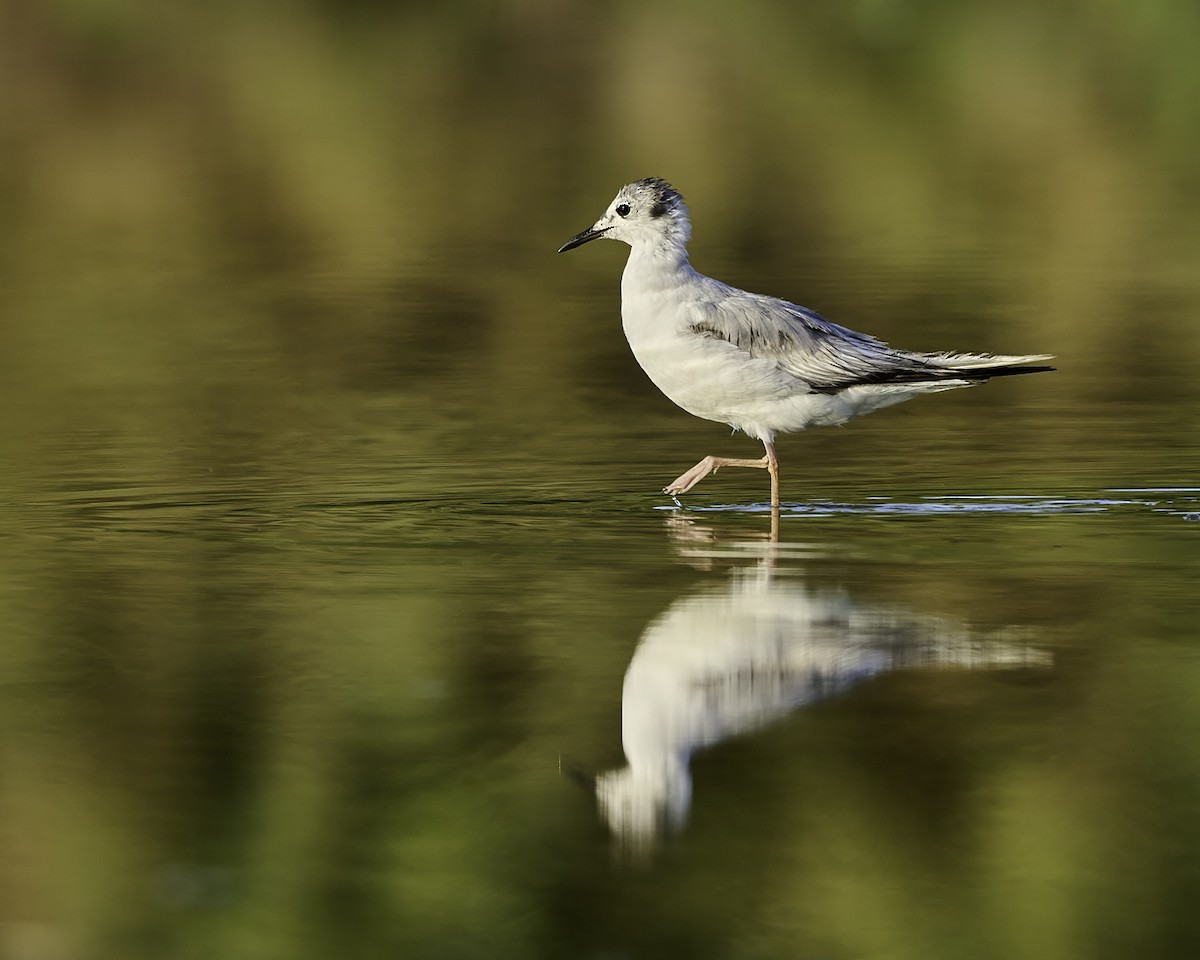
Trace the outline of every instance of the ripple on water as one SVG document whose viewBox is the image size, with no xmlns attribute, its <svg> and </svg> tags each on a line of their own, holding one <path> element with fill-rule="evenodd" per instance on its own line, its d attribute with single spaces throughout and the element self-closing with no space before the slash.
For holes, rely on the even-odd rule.
<svg viewBox="0 0 1200 960">
<path fill-rule="evenodd" d="M 955 495 L 922 496 L 910 501 L 895 500 L 889 497 L 873 496 L 860 503 L 825 500 L 781 504 L 781 515 L 791 517 L 827 517 L 862 514 L 878 516 L 932 516 L 955 514 L 1048 515 L 1122 513 L 1144 510 L 1174 516 L 1189 521 L 1200 520 L 1200 488 L 1176 487 L 1107 489 L 1096 496 L 1051 497 L 1034 495 Z M 766 513 L 771 508 L 765 503 L 747 504 L 714 504 L 706 506 L 686 506 L 691 513 Z M 659 509 L 668 510 L 677 509 L 672 505 L 662 505 Z"/>
</svg>

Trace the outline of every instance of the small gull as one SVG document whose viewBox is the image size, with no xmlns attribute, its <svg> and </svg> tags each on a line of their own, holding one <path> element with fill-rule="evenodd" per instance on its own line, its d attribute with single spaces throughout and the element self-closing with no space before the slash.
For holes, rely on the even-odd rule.
<svg viewBox="0 0 1200 960">
<path fill-rule="evenodd" d="M 775 435 L 817 426 L 840 425 L 856 417 L 928 393 L 974 385 L 992 377 L 1054 370 L 1037 364 L 1053 355 L 1010 356 L 945 352 L 923 353 L 894 349 L 878 339 L 832 323 L 815 312 L 791 302 L 734 288 L 694 271 L 685 250 L 692 228 L 682 196 L 661 178 L 645 178 L 622 187 L 600 219 L 559 248 L 560 254 L 600 237 L 624 241 L 632 247 L 622 278 L 622 322 L 632 353 L 654 384 L 675 404 L 697 417 L 727 424 L 763 442 L 766 453 L 760 460 L 707 456 L 663 489 L 675 498 L 721 467 L 767 468 L 771 477 L 771 508 L 779 507 L 779 467 L 774 445 Z"/>
</svg>

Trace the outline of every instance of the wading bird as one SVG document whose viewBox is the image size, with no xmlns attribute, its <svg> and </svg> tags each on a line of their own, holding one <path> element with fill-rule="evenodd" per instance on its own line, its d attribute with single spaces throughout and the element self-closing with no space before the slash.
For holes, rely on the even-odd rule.
<svg viewBox="0 0 1200 960">
<path fill-rule="evenodd" d="M 663 179 L 647 178 L 623 186 L 600 219 L 560 247 L 560 254 L 600 237 L 626 242 L 632 248 L 622 277 L 622 326 L 635 358 L 657 387 L 678 406 L 697 417 L 724 423 L 761 441 L 766 451 L 760 460 L 707 456 L 663 489 L 674 498 L 723 466 L 766 468 L 771 476 L 771 508 L 779 507 L 779 469 L 774 443 L 776 435 L 818 426 L 839 425 L 864 414 L 929 393 L 974 385 L 994 377 L 1053 370 L 1039 363 L 1052 355 L 1007 356 L 945 352 L 923 353 L 893 349 L 880 340 L 832 323 L 813 311 L 787 301 L 734 288 L 693 270 L 685 250 L 692 228 L 682 196 Z"/>
</svg>

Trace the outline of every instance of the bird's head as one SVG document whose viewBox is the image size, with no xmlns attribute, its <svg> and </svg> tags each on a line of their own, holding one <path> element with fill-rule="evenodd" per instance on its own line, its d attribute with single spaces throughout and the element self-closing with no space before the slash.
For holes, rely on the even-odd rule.
<svg viewBox="0 0 1200 960">
<path fill-rule="evenodd" d="M 664 247 L 684 246 L 690 236 L 690 223 L 687 208 L 680 194 L 666 181 L 659 178 L 645 178 L 622 187 L 602 217 L 594 224 L 565 243 L 558 252 L 566 252 L 592 240 L 602 237 L 623 241 L 632 246 L 647 244 Z"/>
</svg>

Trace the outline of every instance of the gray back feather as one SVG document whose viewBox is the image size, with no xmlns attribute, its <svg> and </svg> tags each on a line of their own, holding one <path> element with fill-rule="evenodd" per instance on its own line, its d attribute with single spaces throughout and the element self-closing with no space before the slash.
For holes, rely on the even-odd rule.
<svg viewBox="0 0 1200 960">
<path fill-rule="evenodd" d="M 695 304 L 702 315 L 691 327 L 697 335 L 724 340 L 755 358 L 772 360 L 815 392 L 834 393 L 851 386 L 872 384 L 933 382 L 956 379 L 983 379 L 1005 372 L 1031 372 L 1043 368 L 1011 369 L 1016 364 L 1049 358 L 1045 356 L 996 356 L 984 354 L 916 353 L 893 349 L 882 341 L 831 322 L 812 310 L 777 298 L 752 294 L 707 278 L 710 296 Z"/>
</svg>

